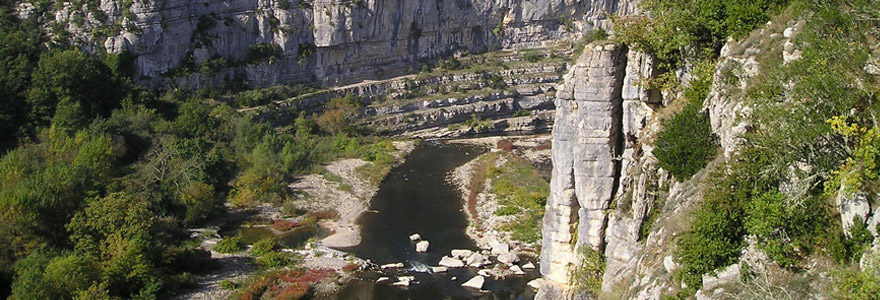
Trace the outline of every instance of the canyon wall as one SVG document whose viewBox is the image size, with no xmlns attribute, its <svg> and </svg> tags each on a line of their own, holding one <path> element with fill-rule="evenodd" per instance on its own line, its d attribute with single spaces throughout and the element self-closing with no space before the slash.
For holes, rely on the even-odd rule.
<svg viewBox="0 0 880 300">
<path fill-rule="evenodd" d="M 242 78 L 257 86 L 294 82 L 318 82 L 328 86 L 400 75 L 418 67 L 420 60 L 437 58 L 458 51 L 480 52 L 493 49 L 535 47 L 563 39 L 577 39 L 585 30 L 609 27 L 608 14 L 625 13 L 635 10 L 634 0 L 447 0 L 421 1 L 381 0 L 245 0 L 223 1 L 195 0 L 102 0 L 94 1 L 65 2 L 45 17 L 47 23 L 71 32 L 70 40 L 82 48 L 117 53 L 125 50 L 136 58 L 135 78 L 146 84 L 199 87 Z M 37 10 L 29 3 L 21 3 L 18 12 L 21 17 L 33 16 Z M 193 66 L 203 66 L 210 63 L 204 72 L 192 72 Z M 264 47 L 262 53 L 253 47 L 258 44 Z"/>
</svg>

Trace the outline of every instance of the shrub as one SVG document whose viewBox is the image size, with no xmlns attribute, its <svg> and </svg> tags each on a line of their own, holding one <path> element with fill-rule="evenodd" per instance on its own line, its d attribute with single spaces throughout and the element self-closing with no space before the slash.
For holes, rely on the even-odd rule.
<svg viewBox="0 0 880 300">
<path fill-rule="evenodd" d="M 594 295 L 598 295 L 602 284 L 602 279 L 605 269 L 605 258 L 603 253 L 589 248 L 584 247 L 579 252 L 579 256 L 581 264 L 571 269 L 569 273 L 569 279 L 574 287 L 590 291 Z"/>
<path fill-rule="evenodd" d="M 512 206 L 502 206 L 497 209 L 494 213 L 495 215 L 502 216 L 514 215 L 520 213 L 520 209 L 516 207 Z"/>
<path fill-rule="evenodd" d="M 227 290 L 233 290 L 238 288 L 238 284 L 233 281 L 228 279 L 223 279 L 225 280 L 221 280 L 219 284 L 222 289 Z"/>
<path fill-rule="evenodd" d="M 292 229 L 300 225 L 296 222 L 291 221 L 287 220 L 274 220 L 272 226 L 273 229 L 280 231 L 287 231 Z"/>
<path fill-rule="evenodd" d="M 213 250 L 222 253 L 236 253 L 240 252 L 244 249 L 244 245 L 241 241 L 239 236 L 232 236 L 234 237 L 229 237 L 221 239 L 213 248 Z"/>
<path fill-rule="evenodd" d="M 514 146 L 512 142 L 506 139 L 499 139 L 497 143 L 497 149 L 500 149 L 506 152 L 509 152 L 513 150 Z"/>
<path fill-rule="evenodd" d="M 319 211 L 311 211 L 306 215 L 313 218 L 317 220 L 330 219 L 335 219 L 338 217 L 338 213 L 336 211 L 330 210 L 323 210 Z"/>
<path fill-rule="evenodd" d="M 265 268 L 277 268 L 285 266 L 291 261 L 287 253 L 279 252 L 269 252 L 257 258 L 256 263 L 261 266 Z"/>
<path fill-rule="evenodd" d="M 654 153 L 658 160 L 661 167 L 667 170 L 675 176 L 677 180 L 682 181 L 688 179 L 705 166 L 713 157 L 717 150 L 718 143 L 710 124 L 708 114 L 701 111 L 703 99 L 708 95 L 712 77 L 711 65 L 704 63 L 697 77 L 685 91 L 685 98 L 688 102 L 684 109 L 670 118 L 661 121 L 662 129 L 657 135 Z"/>
<path fill-rule="evenodd" d="M 253 244 L 250 250 L 251 253 L 256 256 L 262 256 L 272 252 L 278 247 L 278 243 L 276 239 L 272 238 L 267 238 L 259 241 Z"/>
</svg>

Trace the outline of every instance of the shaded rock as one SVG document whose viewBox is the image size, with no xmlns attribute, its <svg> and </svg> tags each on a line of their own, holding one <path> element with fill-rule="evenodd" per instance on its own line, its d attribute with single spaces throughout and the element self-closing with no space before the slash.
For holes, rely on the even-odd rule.
<svg viewBox="0 0 880 300">
<path fill-rule="evenodd" d="M 487 260 L 483 255 L 478 253 L 475 253 L 468 257 L 466 262 L 468 266 L 475 267 L 480 267 L 486 264 L 487 264 Z"/>
<path fill-rule="evenodd" d="M 482 289 L 483 286 L 485 282 L 485 278 L 479 275 L 472 278 L 466 282 L 462 284 L 462 287 L 468 288 L 479 289 L 477 290 Z"/>
<path fill-rule="evenodd" d="M 518 262 L 519 262 L 519 258 L 516 254 L 512 252 L 507 252 L 509 253 L 505 253 L 498 256 L 498 261 L 505 264 L 512 264 Z"/>
</svg>

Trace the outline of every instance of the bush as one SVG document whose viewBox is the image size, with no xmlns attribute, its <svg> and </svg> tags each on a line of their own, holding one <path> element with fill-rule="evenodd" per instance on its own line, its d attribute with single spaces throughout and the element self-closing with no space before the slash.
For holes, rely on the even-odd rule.
<svg viewBox="0 0 880 300">
<path fill-rule="evenodd" d="M 276 239 L 272 238 L 267 238 L 259 241 L 253 244 L 250 250 L 251 254 L 258 256 L 262 256 L 272 252 L 278 248 L 278 243 Z"/>
<path fill-rule="evenodd" d="M 269 252 L 258 258 L 257 257 L 256 263 L 261 266 L 265 268 L 277 268 L 285 266 L 291 261 L 287 253 L 279 252 Z"/>
<path fill-rule="evenodd" d="M 292 229 L 300 225 L 296 222 L 291 221 L 287 220 L 274 220 L 272 224 L 272 228 L 278 231 L 287 231 Z"/>
<path fill-rule="evenodd" d="M 658 160 L 661 167 L 667 170 L 675 176 L 677 180 L 682 181 L 688 179 L 704 167 L 714 156 L 717 151 L 718 143 L 716 138 L 712 132 L 708 114 L 701 111 L 703 101 L 708 94 L 712 78 L 712 65 L 704 63 L 698 72 L 697 77 L 685 91 L 685 98 L 688 102 L 683 110 L 672 117 L 661 121 L 662 129 L 657 135 L 654 153 Z"/>
<path fill-rule="evenodd" d="M 582 248 L 579 252 L 579 256 L 581 264 L 573 268 L 569 274 L 571 284 L 577 288 L 589 290 L 594 295 L 598 295 L 601 289 L 602 282 L 602 278 L 604 274 L 606 264 L 604 254 L 599 251 L 593 250 L 589 248 Z"/>
<path fill-rule="evenodd" d="M 234 237 L 229 237 L 221 239 L 213 248 L 213 250 L 222 253 L 236 253 L 240 252 L 244 249 L 244 245 L 241 241 L 240 236 L 232 236 Z"/>
<path fill-rule="evenodd" d="M 502 216 L 515 215 L 521 212 L 520 211 L 517 207 L 511 206 L 502 206 L 495 210 L 494 214 L 498 216 Z"/>
</svg>

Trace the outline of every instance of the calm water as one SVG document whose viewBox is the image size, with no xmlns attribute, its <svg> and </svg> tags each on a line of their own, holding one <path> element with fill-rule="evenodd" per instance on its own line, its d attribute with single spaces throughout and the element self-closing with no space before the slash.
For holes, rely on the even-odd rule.
<svg viewBox="0 0 880 300">
<path fill-rule="evenodd" d="M 411 153 L 403 164 L 393 170 L 382 184 L 372 203 L 371 212 L 364 213 L 358 221 L 362 228 L 362 244 L 350 249 L 341 249 L 379 264 L 403 262 L 406 269 L 393 274 L 363 273 L 358 276 L 362 279 L 349 282 L 334 299 L 460 299 L 475 298 L 498 299 L 531 299 L 535 294 L 526 286 L 526 282 L 537 277 L 537 271 L 530 271 L 526 276 L 514 277 L 503 281 L 487 280 L 484 289 L 491 293 L 482 293 L 461 288 L 461 284 L 476 275 L 476 270 L 469 268 L 452 269 L 449 273 L 431 274 L 424 271 L 428 266 L 436 266 L 441 257 L 448 254 L 453 249 L 476 249 L 474 242 L 468 238 L 464 231 L 467 225 L 467 220 L 457 188 L 446 180 L 450 171 L 485 152 L 484 148 L 473 146 L 424 142 Z M 415 276 L 417 283 L 405 289 L 392 286 L 388 283 L 375 284 L 377 277 L 390 275 L 393 279 L 398 275 Z M 431 243 L 428 253 L 416 253 L 414 245 L 407 237 L 416 232 Z"/>
</svg>

